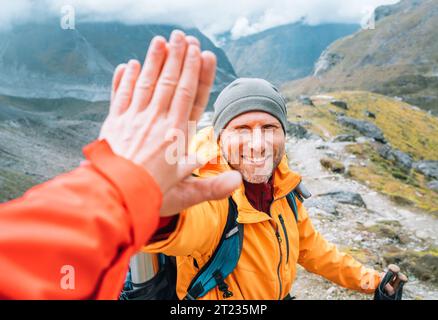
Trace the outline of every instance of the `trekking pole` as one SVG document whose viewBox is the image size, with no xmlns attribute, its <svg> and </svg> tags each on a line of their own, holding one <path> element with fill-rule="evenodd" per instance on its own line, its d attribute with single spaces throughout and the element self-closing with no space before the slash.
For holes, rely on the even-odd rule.
<svg viewBox="0 0 438 320">
<path fill-rule="evenodd" d="M 131 277 L 133 285 L 141 284 L 151 279 L 155 275 L 153 259 L 155 255 L 147 253 L 141 252 L 133 256 L 130 261 Z"/>
</svg>

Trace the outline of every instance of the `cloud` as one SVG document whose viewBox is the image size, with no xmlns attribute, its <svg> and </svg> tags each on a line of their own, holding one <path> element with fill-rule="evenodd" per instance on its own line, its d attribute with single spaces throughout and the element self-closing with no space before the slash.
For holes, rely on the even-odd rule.
<svg viewBox="0 0 438 320">
<path fill-rule="evenodd" d="M 232 37 L 236 38 L 258 32 L 282 24 L 295 22 L 301 19 L 312 25 L 331 22 L 360 23 L 365 15 L 369 15 L 376 6 L 398 2 L 398 0 L 226 0 L 216 1 L 194 0 L 94 0 L 13 0 L 0 0 L 0 27 L 5 28 L 15 24 L 52 17 L 61 16 L 61 9 L 63 5 L 72 5 L 75 9 L 77 21 L 85 20 L 90 21 L 116 21 L 129 24 L 148 23 L 167 23 L 176 24 L 188 27 L 197 27 L 209 36 L 213 36 L 227 31 L 231 32 Z"/>
</svg>

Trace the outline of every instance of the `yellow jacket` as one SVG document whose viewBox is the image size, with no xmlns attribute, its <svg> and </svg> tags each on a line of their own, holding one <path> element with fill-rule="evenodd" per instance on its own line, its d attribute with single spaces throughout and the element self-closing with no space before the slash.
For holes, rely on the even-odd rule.
<svg viewBox="0 0 438 320">
<path fill-rule="evenodd" d="M 339 252 L 335 246 L 329 243 L 314 229 L 305 208 L 297 198 L 299 222 L 297 223 L 285 197 L 302 181 L 300 175 L 289 170 L 286 155 L 274 172 L 274 200 L 271 206 L 271 216 L 253 208 L 246 197 L 243 184 L 240 188 L 233 192 L 232 197 L 238 207 L 238 222 L 244 224 L 244 233 L 243 248 L 237 267 L 225 280 L 233 294 L 232 299 L 283 299 L 290 291 L 296 275 L 297 262 L 309 271 L 320 275 L 344 287 L 372 294 L 380 281 L 379 272 L 366 268 L 350 256 Z M 199 269 L 207 262 L 218 244 L 227 219 L 228 209 L 228 199 L 216 201 L 208 201 L 189 208 L 181 212 L 176 229 L 167 239 L 149 244 L 143 250 L 150 253 L 162 253 L 177 257 L 177 293 L 180 299 L 185 298 L 187 288 Z M 204 157 L 211 160 L 196 173 L 202 177 L 212 176 L 231 169 L 221 155 L 218 145 L 214 139 L 212 127 L 208 127 L 200 131 L 193 141 L 191 151 L 196 151 Z M 223 299 L 222 294 L 217 287 L 201 299 Z M 284 229 L 280 221 L 281 216 L 284 221 Z M 277 229 L 280 235 L 276 236 Z"/>
</svg>

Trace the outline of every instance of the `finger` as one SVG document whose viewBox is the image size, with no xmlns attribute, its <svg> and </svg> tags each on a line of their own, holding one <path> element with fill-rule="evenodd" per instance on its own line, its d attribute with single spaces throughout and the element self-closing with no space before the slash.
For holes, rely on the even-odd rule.
<svg viewBox="0 0 438 320">
<path fill-rule="evenodd" d="M 203 166 L 215 156 L 212 154 L 207 155 L 209 156 L 205 156 L 201 153 L 191 153 L 181 158 L 178 162 L 178 178 L 181 180 L 188 176 L 190 176 L 192 172 L 199 168 Z"/>
<path fill-rule="evenodd" d="M 218 176 L 202 179 L 200 178 L 188 177 L 181 182 L 176 189 L 173 189 L 164 195 L 163 204 L 160 210 L 160 215 L 165 216 L 172 215 L 197 204 L 206 201 L 223 199 L 227 197 L 236 189 L 241 185 L 242 181 L 241 175 L 236 171 L 229 171 Z M 183 196 L 178 198 L 175 193 Z"/>
<path fill-rule="evenodd" d="M 393 287 L 395 291 L 397 291 L 401 283 L 405 283 L 407 282 L 407 278 L 403 273 L 399 273 L 395 281 L 394 282 Z"/>
<path fill-rule="evenodd" d="M 241 185 L 242 181 L 242 177 L 240 173 L 236 171 L 230 171 L 221 174 L 217 176 L 204 179 L 199 179 L 200 181 L 197 186 L 197 189 L 201 195 L 201 199 L 198 199 L 200 202 L 212 200 L 217 200 L 225 198 L 228 196 Z"/>
<path fill-rule="evenodd" d="M 166 57 L 166 40 L 160 36 L 155 36 L 152 40 L 147 53 L 143 67 L 137 81 L 135 88 L 132 105 L 136 112 L 144 110 L 149 103 L 151 98 Z"/>
<path fill-rule="evenodd" d="M 210 92 L 214 82 L 216 70 L 216 57 L 213 52 L 208 51 L 204 51 L 201 55 L 202 59 L 202 63 L 199 80 L 198 89 L 195 101 L 190 117 L 190 121 L 198 121 L 205 109 L 208 103 Z"/>
<path fill-rule="evenodd" d="M 171 35 L 168 50 L 167 57 L 160 75 L 151 101 L 152 107 L 154 112 L 167 112 L 171 102 L 180 77 L 187 45 L 184 33 L 179 30 L 174 30 Z"/>
<path fill-rule="evenodd" d="M 187 36 L 186 37 L 186 42 L 187 42 L 189 46 L 190 44 L 198 46 L 200 49 L 201 45 L 200 42 L 196 37 L 189 35 Z"/>
<path fill-rule="evenodd" d="M 389 283 L 387 284 L 386 284 L 384 288 L 386 292 L 389 296 L 391 296 L 395 294 L 395 290 Z"/>
<path fill-rule="evenodd" d="M 399 273 L 399 278 L 401 281 L 402 282 L 406 283 L 408 282 L 408 278 L 405 274 L 401 273 Z"/>
<path fill-rule="evenodd" d="M 187 127 L 187 122 L 191 113 L 197 92 L 199 78 L 201 66 L 201 53 L 199 47 L 194 45 L 190 45 L 187 50 L 187 53 L 185 57 L 183 69 L 176 91 L 169 110 L 169 117 L 173 119 L 183 126 Z"/>
<path fill-rule="evenodd" d="M 394 283 L 398 277 L 398 273 L 400 272 L 400 268 L 397 265 L 391 264 L 388 267 L 389 272 L 393 273 L 392 274 L 392 277 L 390 281 L 388 282 L 392 285 L 390 286 L 394 286 Z"/>
<path fill-rule="evenodd" d="M 112 108 L 114 108 L 114 113 L 119 115 L 126 111 L 129 107 L 133 93 L 136 81 L 138 77 L 140 70 L 140 63 L 136 60 L 130 60 L 123 75 L 118 89 L 115 95 L 114 100 L 112 104 Z"/>
<path fill-rule="evenodd" d="M 388 271 L 389 269 L 392 273 L 397 274 L 400 272 L 400 268 L 398 266 L 394 264 L 390 264 L 389 266 L 388 264 Z"/>
<path fill-rule="evenodd" d="M 113 102 L 115 95 L 116 91 L 117 92 L 120 82 L 125 71 L 127 65 L 125 64 L 120 64 L 115 69 L 112 81 L 111 100 L 111 102 Z"/>
</svg>

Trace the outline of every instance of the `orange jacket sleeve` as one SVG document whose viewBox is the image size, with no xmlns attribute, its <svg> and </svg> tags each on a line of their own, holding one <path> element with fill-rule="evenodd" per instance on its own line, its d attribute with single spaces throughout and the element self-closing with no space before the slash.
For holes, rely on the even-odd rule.
<svg viewBox="0 0 438 320">
<path fill-rule="evenodd" d="M 20 198 L 0 205 L 0 298 L 7 299 L 114 299 L 118 297 L 126 275 L 130 257 L 147 242 L 154 232 L 158 224 L 162 196 L 159 187 L 144 169 L 121 157 L 114 155 L 106 141 L 96 141 L 83 149 L 88 161 L 75 170 L 31 189 Z"/>
<path fill-rule="evenodd" d="M 300 250 L 298 263 L 302 265 L 308 271 L 322 276 L 327 279 L 344 287 L 366 293 L 373 293 L 380 282 L 380 274 L 376 271 L 366 267 L 349 255 L 338 251 L 335 245 L 328 243 L 314 228 L 306 210 L 302 204 L 299 204 L 299 221 L 298 226 L 300 237 Z"/>
</svg>

